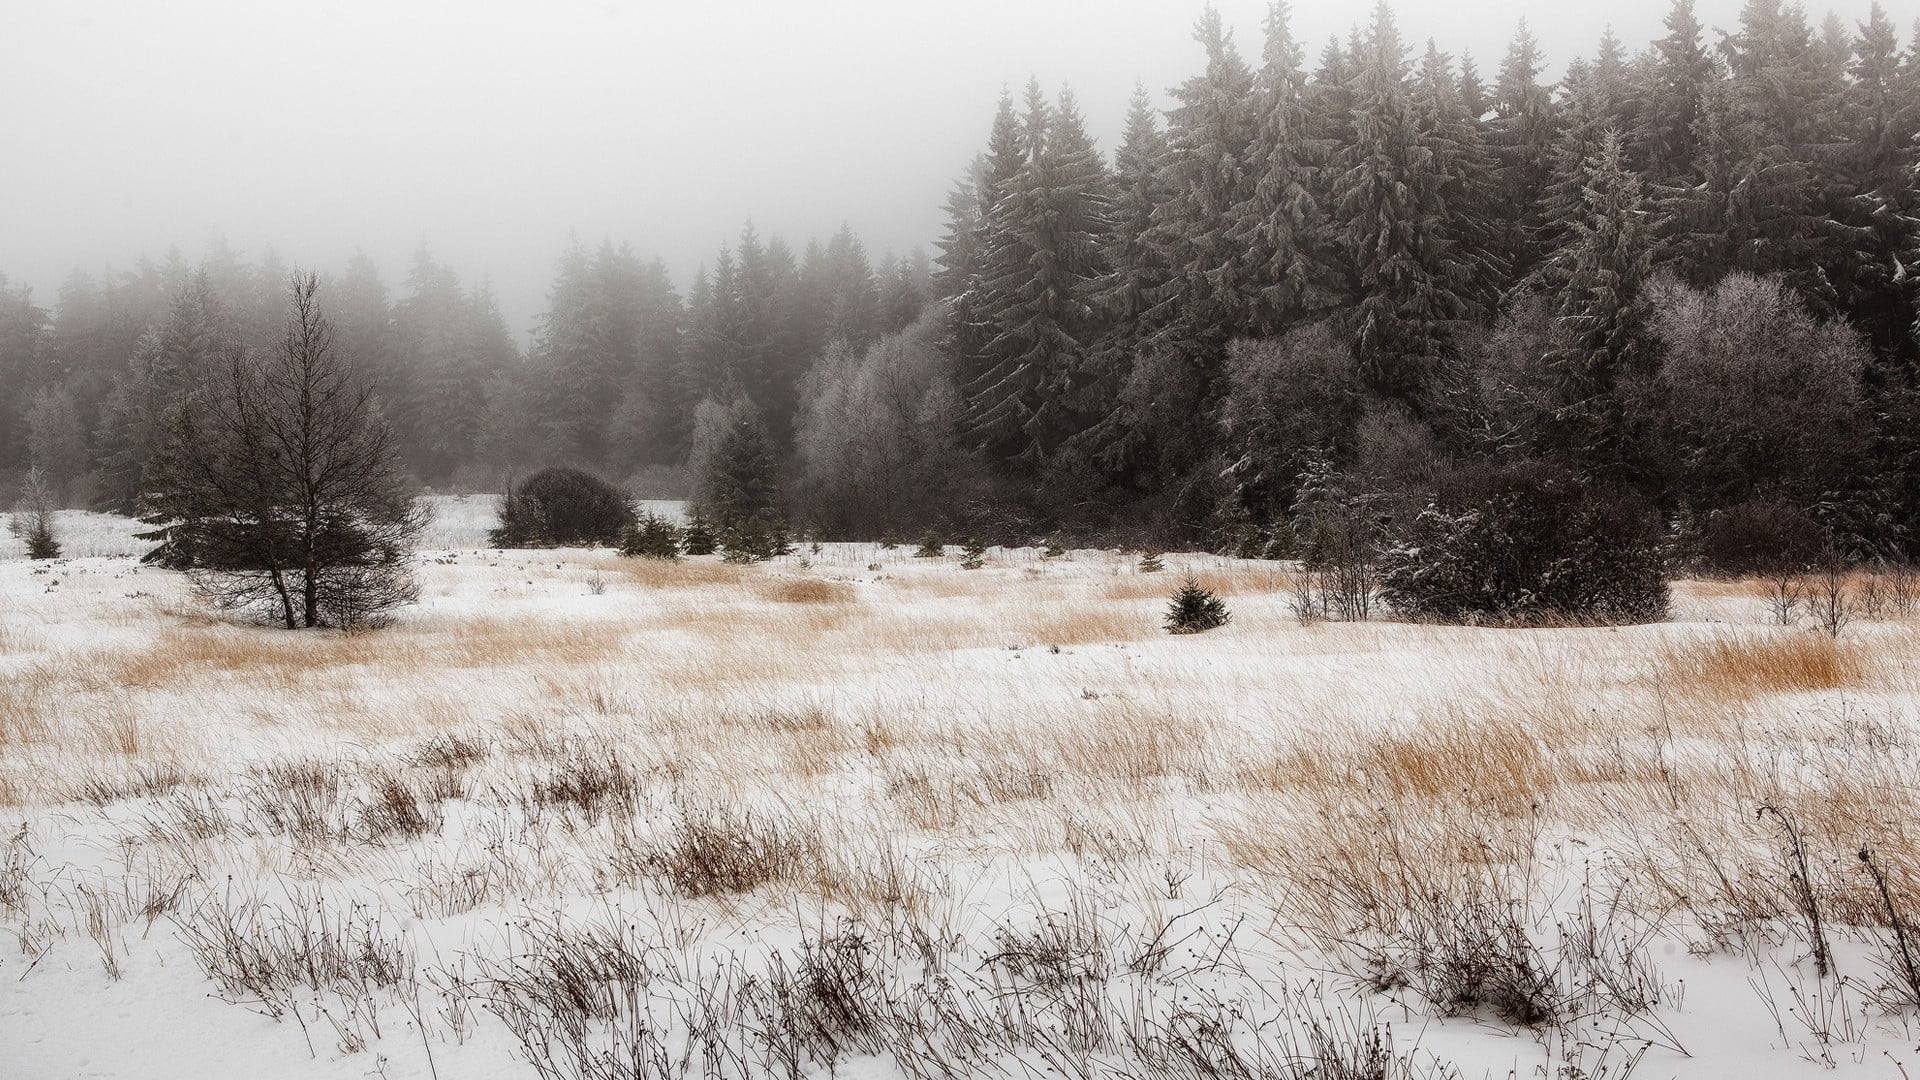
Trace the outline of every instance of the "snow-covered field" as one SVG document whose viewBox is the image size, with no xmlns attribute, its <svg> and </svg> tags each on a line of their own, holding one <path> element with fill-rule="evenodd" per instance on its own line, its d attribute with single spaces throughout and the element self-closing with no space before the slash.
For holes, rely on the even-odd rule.
<svg viewBox="0 0 1920 1080">
<path fill-rule="evenodd" d="M 137 566 L 131 524 L 94 514 L 63 517 L 73 559 L 44 565 L 0 549 L 0 1076 L 33 1078 L 966 1076 L 1178 1078 L 1920 1076 L 1919 977 L 1900 952 L 1920 948 L 1920 625 L 1886 602 L 1839 638 L 1774 625 L 1756 587 L 1683 582 L 1670 623 L 1638 628 L 1510 630 L 1297 622 L 1276 565 L 1175 554 L 1159 575 L 1116 553 L 994 550 L 979 571 L 870 545 L 837 545 L 755 566 L 625 560 L 601 551 L 484 551 L 491 499 L 443 499 L 421 568 L 425 599 L 389 630 L 355 636 L 255 628 L 208 615 L 176 575 Z M 1160 632 L 1165 595 L 1191 570 L 1226 596 L 1234 621 L 1202 636 Z"/>
</svg>

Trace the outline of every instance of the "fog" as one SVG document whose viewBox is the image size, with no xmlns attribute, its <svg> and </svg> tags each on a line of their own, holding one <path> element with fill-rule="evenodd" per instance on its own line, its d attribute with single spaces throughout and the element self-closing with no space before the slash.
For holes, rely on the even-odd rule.
<svg viewBox="0 0 1920 1080">
<path fill-rule="evenodd" d="M 68 270 L 126 264 L 176 245 L 191 259 L 216 235 L 254 258 L 270 245 L 284 258 L 327 270 L 361 246 L 379 262 L 391 287 L 421 244 L 469 278 L 490 277 L 510 324 L 523 335 L 541 309 L 555 259 L 570 237 L 622 240 L 665 259 L 679 287 L 746 219 L 797 244 L 849 222 L 876 256 L 930 245 L 940 232 L 940 200 L 984 138 L 998 92 L 1036 75 L 1048 88 L 1071 84 L 1104 148 L 1111 148 L 1136 79 L 1158 96 L 1201 66 L 1189 33 L 1200 3 L 978 0 L 962 5 L 878 3 L 278 3 L 177 0 L 168 4 L 0 1 L 0 129 L 8 133 L 0 173 L 0 269 L 49 304 Z M 1398 5 L 1406 38 L 1473 54 L 1489 83 L 1518 21 L 1525 16 L 1554 66 L 1590 51 L 1608 23 L 1632 49 L 1660 35 L 1665 0 L 1606 5 L 1487 0 L 1467 5 Z M 1311 62 L 1322 41 L 1366 15 L 1366 4 L 1302 4 L 1293 19 Z M 1220 5 L 1244 53 L 1257 60 L 1264 1 L 1228 0 Z M 1698 10 L 1709 26 L 1731 25 L 1737 0 L 1706 0 Z M 1850 23 L 1865 16 L 1869 0 L 1840 0 L 1827 6 Z M 1889 13 L 1910 23 L 1912 5 L 1892 4 Z"/>
</svg>

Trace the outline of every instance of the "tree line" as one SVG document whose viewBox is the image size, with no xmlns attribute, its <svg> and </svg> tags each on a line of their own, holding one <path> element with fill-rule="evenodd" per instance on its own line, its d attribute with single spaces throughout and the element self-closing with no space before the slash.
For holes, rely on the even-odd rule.
<svg viewBox="0 0 1920 1080">
<path fill-rule="evenodd" d="M 1196 26 L 1205 67 L 1176 88 L 1164 115 L 1138 92 L 1110 164 L 1096 151 L 1071 92 L 1003 95 L 981 156 L 952 192 L 938 266 L 960 438 L 1036 520 L 1073 513 L 1094 527 L 1146 521 L 1154 532 L 1241 546 L 1305 515 L 1319 493 L 1430 496 L 1463 463 L 1545 463 L 1647 499 L 1690 533 L 1752 503 L 1791 507 L 1854 552 L 1910 551 L 1920 522 L 1913 282 L 1907 270 L 1920 256 L 1915 132 L 1920 129 L 1920 42 L 1906 50 L 1881 8 L 1852 28 L 1830 15 L 1815 29 L 1797 5 L 1748 0 L 1733 30 L 1710 35 L 1687 0 L 1674 0 L 1661 38 L 1634 54 L 1609 34 L 1548 86 L 1545 59 L 1523 24 L 1489 83 L 1471 57 L 1408 47 L 1387 4 L 1309 63 L 1281 2 L 1272 6 L 1257 59 L 1245 59 L 1212 9 Z"/>
<path fill-rule="evenodd" d="M 1387 5 L 1309 57 L 1277 2 L 1250 58 L 1210 8 L 1195 27 L 1200 64 L 1163 111 L 1139 90 L 1111 156 L 1097 147 L 1071 90 L 1002 95 L 980 153 L 951 190 L 936 258 L 871 261 L 850 229 L 796 252 L 748 226 L 679 294 L 660 263 L 613 244 L 567 250 L 530 350 L 518 351 L 487 291 L 421 255 L 394 300 L 365 258 L 322 286 L 340 353 L 369 373 L 407 469 L 422 482 L 497 488 L 507 472 L 558 463 L 685 489 L 701 504 L 830 536 L 917 535 L 929 528 L 1022 541 L 1060 532 L 1283 554 L 1330 543 L 1334 506 L 1378 520 L 1417 513 L 1451 491 L 1513 488 L 1463 475 L 1541 468 L 1649 505 L 1673 533 L 1701 545 L 1732 523 L 1807 530 L 1854 555 L 1909 555 L 1920 538 L 1920 394 L 1912 266 L 1920 264 L 1920 38 L 1908 45 L 1879 6 L 1855 26 L 1772 0 L 1747 0 L 1734 27 L 1710 31 L 1687 0 L 1674 0 L 1661 37 L 1635 52 L 1609 34 L 1547 81 L 1548 60 L 1523 25 L 1489 80 L 1470 56 L 1407 43 Z M 108 279 L 75 276 L 49 313 L 0 281 L 0 463 L 38 463 L 69 496 L 125 509 L 137 504 L 160 418 L 225 348 L 271 340 L 284 271 L 216 251 L 197 269 L 176 258 Z"/>
</svg>

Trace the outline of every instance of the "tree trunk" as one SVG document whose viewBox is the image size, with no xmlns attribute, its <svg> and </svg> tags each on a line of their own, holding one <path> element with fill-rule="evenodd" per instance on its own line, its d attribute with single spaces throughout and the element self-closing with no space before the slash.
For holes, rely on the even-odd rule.
<svg viewBox="0 0 1920 1080">
<path fill-rule="evenodd" d="M 297 629 L 296 617 L 290 592 L 287 587 L 283 575 L 280 570 L 274 569 L 269 572 L 272 583 L 280 598 L 285 626 L 288 629 Z"/>
</svg>

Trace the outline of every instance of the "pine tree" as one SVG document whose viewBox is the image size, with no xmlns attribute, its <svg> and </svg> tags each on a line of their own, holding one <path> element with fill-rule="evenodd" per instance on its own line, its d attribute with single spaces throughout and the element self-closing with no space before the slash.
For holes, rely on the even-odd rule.
<svg viewBox="0 0 1920 1080">
<path fill-rule="evenodd" d="M 1582 207 L 1570 220 L 1568 242 L 1552 254 L 1544 273 L 1555 301 L 1564 343 L 1549 360 L 1558 375 L 1560 408 L 1556 426 L 1574 454 L 1600 467 L 1618 469 L 1622 462 L 1623 417 L 1617 390 L 1619 379 L 1639 366 L 1638 353 L 1643 330 L 1641 291 L 1650 267 L 1650 246 L 1639 179 L 1626 166 L 1623 142 L 1617 132 L 1608 131 L 1598 152 L 1583 164 Z"/>
<path fill-rule="evenodd" d="M 49 560 L 59 558 L 62 550 L 54 526 L 54 496 L 43 471 L 36 467 L 28 471 L 20 499 L 8 524 L 9 530 L 24 542 L 29 560 Z"/>
<path fill-rule="evenodd" d="M 1312 238 L 1318 226 L 1319 211 L 1310 186 L 1313 146 L 1309 138 L 1301 55 L 1289 28 L 1290 11 L 1285 0 L 1275 0 L 1267 14 L 1263 63 L 1251 93 L 1255 127 L 1248 153 L 1249 171 L 1254 178 L 1248 197 L 1231 210 L 1236 223 L 1232 239 L 1243 250 L 1243 286 L 1249 306 L 1247 329 L 1264 336 L 1281 332 L 1309 310 L 1317 274 L 1312 261 Z"/>
<path fill-rule="evenodd" d="M 1199 633 L 1226 625 L 1231 617 L 1223 601 L 1211 590 L 1204 587 L 1190 575 L 1171 599 L 1164 621 L 1164 627 L 1170 634 L 1184 634 Z"/>
<path fill-rule="evenodd" d="M 1406 83 L 1406 58 L 1390 9 L 1379 4 L 1353 80 L 1353 141 L 1339 154 L 1333 215 L 1353 275 L 1350 320 L 1363 373 L 1376 390 L 1387 395 L 1413 396 L 1422 385 L 1447 330 L 1473 313 L 1467 294 L 1477 268 L 1471 252 L 1459 245 L 1448 194 L 1455 181 L 1434 169 L 1434 148 L 1424 144 L 1418 117 Z"/>
<path fill-rule="evenodd" d="M 1920 122 L 1920 97 L 1915 94 L 1915 81 L 1903 72 L 1895 29 L 1877 2 L 1859 29 L 1844 116 L 1847 145 L 1834 181 L 1836 224 L 1846 229 L 1848 258 L 1832 267 L 1841 306 L 1882 352 L 1911 351 L 1910 331 L 1916 314 L 1908 275 L 1920 252 L 1920 195 L 1914 183 L 1920 164 L 1920 149 L 1911 136 Z"/>
<path fill-rule="evenodd" d="M 1085 357 L 1097 325 L 1092 299 L 1102 272 L 1110 202 L 1105 171 L 1069 91 L 1049 108 L 1036 83 L 1029 83 L 1022 122 L 1023 168 L 987 212 L 983 247 L 979 313 L 992 335 L 985 344 L 985 369 L 962 389 L 967 399 L 966 429 L 993 461 L 1015 472 L 1032 472 L 1084 423 L 1075 408 L 1089 381 Z"/>
<path fill-rule="evenodd" d="M 1172 275 L 1155 297 L 1147 318 L 1165 335 L 1187 341 L 1209 337 L 1221 343 L 1247 326 L 1248 290 L 1244 283 L 1245 261 L 1234 235 L 1239 222 L 1234 211 L 1252 197 L 1258 169 L 1267 163 L 1256 158 L 1256 133 L 1260 125 L 1253 108 L 1255 76 L 1235 48 L 1216 8 L 1206 7 L 1194 35 L 1206 51 L 1206 70 L 1173 90 L 1178 105 L 1170 112 L 1166 177 L 1167 197 L 1156 213 L 1149 240 Z"/>
<path fill-rule="evenodd" d="M 214 369 L 237 344 L 237 330 L 213 293 L 206 273 L 195 273 L 175 295 L 164 323 L 144 335 L 127 371 L 118 378 L 104 406 L 104 421 L 99 432 L 101 496 L 109 508 L 127 515 L 137 511 L 147 465 L 163 439 L 165 419 Z"/>
<path fill-rule="evenodd" d="M 1698 123 L 1709 87 L 1723 78 L 1722 67 L 1702 42 L 1703 27 L 1695 13 L 1695 0 L 1674 0 L 1663 22 L 1669 33 L 1654 43 L 1645 104 L 1634 138 L 1638 157 L 1645 162 L 1646 174 L 1654 190 L 1691 185 L 1698 174 L 1697 161 Z"/>
<path fill-rule="evenodd" d="M 1515 277 L 1524 278 L 1533 268 L 1542 251 L 1537 238 L 1542 230 L 1557 122 L 1551 88 L 1538 81 L 1546 63 L 1523 17 L 1502 64 L 1495 87 L 1493 133 L 1500 160 L 1500 204 L 1504 209 L 1501 248 Z"/>
<path fill-rule="evenodd" d="M 983 567 L 988 547 L 983 540 L 976 536 L 968 539 L 963 547 L 962 556 L 959 564 L 963 569 L 974 570 Z"/>
</svg>

